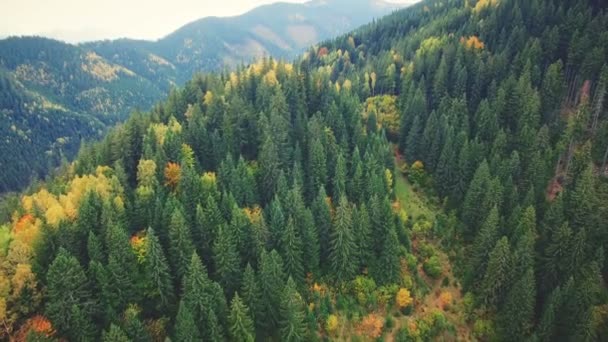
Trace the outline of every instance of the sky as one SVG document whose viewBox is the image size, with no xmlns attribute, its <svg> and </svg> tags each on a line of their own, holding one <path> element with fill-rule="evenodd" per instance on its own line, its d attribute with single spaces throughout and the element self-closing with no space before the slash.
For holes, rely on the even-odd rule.
<svg viewBox="0 0 608 342">
<path fill-rule="evenodd" d="M 155 40 L 163 37 L 189 22 L 207 16 L 229 16 L 242 14 L 260 5 L 276 2 L 276 0 L 154 0 L 0 0 L 2 4 L 0 14 L 0 37 L 27 35 L 39 35 L 58 39 L 73 43 L 94 40 L 124 38 Z M 307 0 L 282 0 L 285 2 L 301 3 Z M 411 0 L 390 0 L 390 2 L 411 2 Z"/>
</svg>

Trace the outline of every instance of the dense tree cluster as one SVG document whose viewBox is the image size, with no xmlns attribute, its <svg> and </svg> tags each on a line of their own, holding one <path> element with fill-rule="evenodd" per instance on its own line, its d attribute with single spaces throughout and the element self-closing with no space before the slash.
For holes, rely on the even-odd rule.
<svg viewBox="0 0 608 342">
<path fill-rule="evenodd" d="M 136 113 L 101 142 L 84 146 L 75 162 L 63 174 L 21 201 L 12 218 L 9 242 L 0 253 L 0 320 L 7 335 L 22 326 L 34 337 L 60 336 L 73 340 L 162 340 L 167 336 L 176 341 L 277 339 L 293 341 L 315 340 L 333 335 L 341 318 L 333 314 L 334 306 L 374 308 L 393 302 L 402 313 L 411 309 L 411 278 L 403 276 L 411 257 L 410 231 L 396 201 L 395 151 L 412 165 L 410 179 L 449 213 L 430 224 L 415 223 L 412 231 L 444 231 L 444 241 L 457 257 L 457 273 L 470 300 L 467 318 L 480 339 L 603 340 L 607 335 L 604 247 L 608 245 L 608 183 L 604 180 L 608 131 L 604 102 L 608 73 L 606 62 L 608 17 L 595 2 L 506 0 L 502 1 L 426 1 L 310 51 L 294 65 L 267 59 L 229 73 L 197 76 L 147 114 Z M 394 336 L 398 340 L 435 339 L 448 322 L 441 313 L 433 313 Z M 360 310 L 353 326 L 358 334 L 376 339 L 390 323 L 371 310 Z M 442 274 L 440 259 L 431 252 L 421 268 L 431 279 Z M 43 328 L 49 320 L 56 333 L 31 328 L 34 316 Z M 451 293 L 439 296 L 442 308 L 450 304 Z"/>
<path fill-rule="evenodd" d="M 600 340 L 606 338 L 605 286 L 608 270 L 604 255 L 608 240 L 608 184 L 605 179 L 608 142 L 605 99 L 608 76 L 606 27 L 608 23 L 604 5 L 591 1 L 510 1 L 427 1 L 414 10 L 395 14 L 358 32 L 329 43 L 330 55 L 314 61 L 319 64 L 333 63 L 332 82 L 342 83 L 347 78 L 363 98 L 375 93 L 398 93 L 397 104 L 401 113 L 399 148 L 408 162 L 422 161 L 426 169 L 432 173 L 433 193 L 461 219 L 461 235 L 465 244 L 462 276 L 466 290 L 474 295 L 476 307 L 482 308 L 470 318 L 479 321 L 494 319 L 497 331 L 484 338 L 557 340 Z M 367 79 L 371 69 L 378 76 Z"/>
</svg>

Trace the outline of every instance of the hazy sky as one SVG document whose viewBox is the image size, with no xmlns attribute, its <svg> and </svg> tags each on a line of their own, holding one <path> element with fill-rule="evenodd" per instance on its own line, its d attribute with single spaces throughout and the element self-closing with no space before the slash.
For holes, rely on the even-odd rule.
<svg viewBox="0 0 608 342">
<path fill-rule="evenodd" d="M 158 39 L 170 33 L 188 22 L 207 16 L 227 16 L 240 14 L 260 5 L 278 1 L 275 0 L 112 0 L 0 0 L 2 3 L 0 13 L 0 37 L 15 35 L 40 35 L 73 42 L 126 37 L 146 39 Z M 286 2 L 306 2 L 306 0 L 282 0 Z M 391 2 L 408 2 L 408 0 L 391 0 Z"/>
</svg>

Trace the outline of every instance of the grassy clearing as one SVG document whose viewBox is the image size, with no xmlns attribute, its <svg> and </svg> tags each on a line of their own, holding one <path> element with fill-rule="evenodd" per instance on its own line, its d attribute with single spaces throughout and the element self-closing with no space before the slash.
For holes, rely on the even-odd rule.
<svg viewBox="0 0 608 342">
<path fill-rule="evenodd" d="M 403 176 L 397 168 L 394 172 L 395 176 L 395 188 L 396 196 L 403 209 L 405 209 L 407 214 L 414 220 L 424 217 L 431 221 L 435 219 L 435 212 L 431 210 L 427 202 L 423 199 L 422 195 L 414 191 L 413 187 Z"/>
</svg>

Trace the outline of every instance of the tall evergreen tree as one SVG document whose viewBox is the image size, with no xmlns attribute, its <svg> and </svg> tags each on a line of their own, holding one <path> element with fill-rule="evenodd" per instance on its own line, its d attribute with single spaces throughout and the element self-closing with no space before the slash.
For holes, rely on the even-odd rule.
<svg viewBox="0 0 608 342">
<path fill-rule="evenodd" d="M 350 204 L 344 195 L 340 200 L 339 204 L 336 210 L 331 237 L 331 247 L 330 251 L 331 271 L 337 282 L 343 282 L 348 281 L 353 278 L 357 269 L 356 256 L 356 247 L 353 226 L 352 209 Z"/>
<path fill-rule="evenodd" d="M 146 279 L 146 283 L 150 286 L 148 296 L 152 301 L 160 300 L 160 311 L 169 307 L 173 301 L 174 291 L 173 286 L 173 282 L 167 261 L 159 241 L 152 228 L 148 228 L 146 239 L 146 254 L 144 263 Z"/>
<path fill-rule="evenodd" d="M 193 316 L 184 300 L 180 300 L 179 307 L 175 320 L 174 333 L 174 337 L 175 341 L 180 342 L 191 342 L 200 341 L 201 336 L 196 323 Z"/>
<path fill-rule="evenodd" d="M 194 248 L 192 241 L 191 233 L 183 214 L 180 209 L 176 208 L 172 213 L 169 228 L 169 259 L 178 279 L 181 279 L 186 273 L 191 260 L 192 253 L 194 252 Z"/>
<path fill-rule="evenodd" d="M 230 337 L 232 341 L 247 342 L 253 342 L 255 339 L 255 334 L 253 322 L 249 315 L 249 310 L 236 292 L 232 300 L 229 320 L 230 328 Z"/>
<path fill-rule="evenodd" d="M 489 253 L 488 265 L 480 287 L 481 300 L 486 304 L 491 306 L 500 303 L 504 297 L 505 292 L 508 288 L 511 277 L 512 257 L 508 239 L 504 237 L 498 241 L 490 254 Z"/>
<path fill-rule="evenodd" d="M 305 319 L 304 302 L 301 296 L 296 289 L 296 285 L 293 279 L 290 276 L 281 295 L 281 303 L 280 307 L 281 315 L 280 327 L 281 335 L 281 340 L 286 341 L 304 341 L 306 336 L 306 326 Z"/>
<path fill-rule="evenodd" d="M 283 263 L 279 254 L 274 249 L 270 252 L 262 252 L 260 263 L 259 283 L 261 288 L 261 301 L 262 305 L 261 309 L 262 315 L 261 321 L 266 329 L 265 334 L 271 334 L 279 327 L 280 315 L 281 290 L 284 286 L 285 282 L 285 276 L 283 270 Z"/>
<path fill-rule="evenodd" d="M 534 273 L 530 267 L 514 285 L 506 297 L 504 307 L 501 309 L 499 322 L 501 327 L 501 333 L 505 340 L 515 341 L 524 339 L 528 336 L 533 324 L 535 302 L 536 300 L 536 289 Z"/>
<path fill-rule="evenodd" d="M 89 288 L 89 283 L 84 271 L 76 258 L 63 249 L 60 249 L 58 255 L 49 267 L 47 278 L 47 294 L 46 313 L 56 329 L 66 336 L 75 341 L 86 341 L 95 337 L 95 330 L 92 319 L 92 315 L 95 310 L 95 304 Z"/>
<path fill-rule="evenodd" d="M 320 187 L 317 195 L 311 205 L 312 213 L 314 217 L 315 224 L 318 230 L 320 246 L 320 261 L 321 265 L 328 265 L 329 257 L 331 248 L 330 243 L 330 236 L 332 229 L 331 209 L 327 201 L 327 196 L 324 187 Z"/>
<path fill-rule="evenodd" d="M 240 283 L 240 273 L 241 273 L 239 257 L 233 235 L 227 226 L 221 226 L 218 233 L 218 237 L 213 248 L 213 257 L 215 268 L 217 278 L 224 289 L 227 296 L 230 298 L 237 289 Z"/>
<path fill-rule="evenodd" d="M 250 311 L 250 315 L 257 329 L 260 329 L 262 327 L 261 316 L 262 316 L 261 309 L 262 304 L 261 299 L 260 286 L 257 280 L 256 274 L 254 270 L 248 263 L 243 274 L 242 282 L 240 290 L 242 294 L 242 299 L 244 304 L 248 307 Z"/>
<path fill-rule="evenodd" d="M 302 256 L 302 241 L 296 227 L 293 217 L 290 217 L 287 222 L 286 226 L 282 232 L 280 248 L 281 246 L 282 258 L 284 262 L 285 271 L 287 275 L 293 277 L 300 285 L 304 280 L 304 270 Z"/>
</svg>

